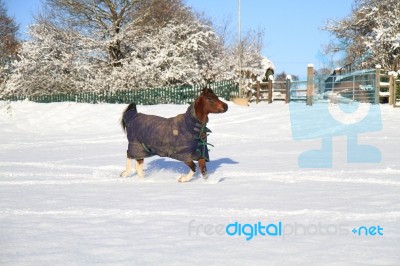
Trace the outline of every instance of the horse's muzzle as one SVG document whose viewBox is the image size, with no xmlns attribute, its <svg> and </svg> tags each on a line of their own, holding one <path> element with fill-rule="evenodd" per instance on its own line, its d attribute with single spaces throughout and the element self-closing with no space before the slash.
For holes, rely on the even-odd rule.
<svg viewBox="0 0 400 266">
<path fill-rule="evenodd" d="M 228 109 L 228 105 L 225 103 L 223 103 L 223 105 L 221 109 L 220 110 L 221 113 L 223 113 L 227 111 Z"/>
</svg>

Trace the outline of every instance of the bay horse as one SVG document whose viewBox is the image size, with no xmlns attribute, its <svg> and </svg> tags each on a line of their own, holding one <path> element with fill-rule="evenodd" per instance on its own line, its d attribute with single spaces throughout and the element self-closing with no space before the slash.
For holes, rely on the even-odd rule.
<svg viewBox="0 0 400 266">
<path fill-rule="evenodd" d="M 136 173 L 140 178 L 144 178 L 143 167 L 144 158 L 156 155 L 163 157 L 169 157 L 184 162 L 190 169 L 188 173 L 179 178 L 178 182 L 187 182 L 191 180 L 196 171 L 196 166 L 194 161 L 198 161 L 200 170 L 204 179 L 208 178 L 206 164 L 209 160 L 207 142 L 207 135 L 212 132 L 206 127 L 209 113 L 223 113 L 227 111 L 228 105 L 220 100 L 218 98 L 210 88 L 204 88 L 196 100 L 188 108 L 186 113 L 170 118 L 166 118 L 158 116 L 138 113 L 135 103 L 131 103 L 123 113 L 121 121 L 122 128 L 127 133 L 128 144 L 126 168 L 120 175 L 122 177 L 127 177 L 132 174 L 132 159 L 136 160 L 135 167 Z"/>
</svg>

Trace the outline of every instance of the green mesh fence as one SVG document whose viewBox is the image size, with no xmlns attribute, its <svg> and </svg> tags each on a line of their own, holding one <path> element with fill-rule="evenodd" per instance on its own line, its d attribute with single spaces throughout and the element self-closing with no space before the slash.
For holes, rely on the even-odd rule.
<svg viewBox="0 0 400 266">
<path fill-rule="evenodd" d="M 206 85 L 200 84 L 195 85 L 188 85 L 172 87 L 142 89 L 118 91 L 110 92 L 106 91 L 102 92 L 90 92 L 68 93 L 64 93 L 44 95 L 12 95 L 1 97 L 0 100 L 18 101 L 27 99 L 30 101 L 42 103 L 59 102 L 97 103 L 121 103 L 125 104 L 133 102 L 143 105 L 166 104 L 186 104 L 194 101 L 197 97 L 202 89 Z M 237 84 L 231 80 L 212 83 L 207 85 L 209 87 L 220 97 L 226 100 L 230 100 L 233 97 L 238 97 L 239 91 Z"/>
</svg>

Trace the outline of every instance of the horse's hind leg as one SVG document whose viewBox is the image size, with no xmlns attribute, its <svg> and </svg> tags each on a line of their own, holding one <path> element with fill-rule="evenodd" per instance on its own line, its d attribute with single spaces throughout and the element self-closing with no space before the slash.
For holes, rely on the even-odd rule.
<svg viewBox="0 0 400 266">
<path fill-rule="evenodd" d="M 144 178 L 143 167 L 144 159 L 136 159 L 135 167 L 137 175 L 141 178 Z"/>
<path fill-rule="evenodd" d="M 132 159 L 128 157 L 127 158 L 126 163 L 126 167 L 124 171 L 119 175 L 122 177 L 127 177 L 131 175 L 133 171 L 132 166 Z M 143 168 L 143 164 L 144 160 L 142 159 L 137 159 L 135 163 L 135 170 L 137 174 L 140 178 L 142 178 L 144 177 Z"/>
<path fill-rule="evenodd" d="M 120 177 L 129 177 L 127 176 L 131 175 L 132 171 L 132 164 L 131 157 L 130 159 L 128 155 L 126 161 L 126 166 L 124 171 L 120 174 Z"/>
<path fill-rule="evenodd" d="M 187 182 L 191 180 L 196 170 L 196 166 L 194 162 L 192 161 L 187 161 L 189 162 L 185 162 L 185 163 L 190 169 L 189 173 L 180 177 L 178 181 L 179 182 Z"/>
</svg>

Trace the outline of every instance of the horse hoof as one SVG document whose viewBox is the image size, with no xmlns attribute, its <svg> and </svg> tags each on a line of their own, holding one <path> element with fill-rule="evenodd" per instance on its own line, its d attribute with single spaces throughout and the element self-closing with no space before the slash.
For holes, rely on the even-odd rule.
<svg viewBox="0 0 400 266">
<path fill-rule="evenodd" d="M 191 179 L 186 176 L 181 176 L 178 180 L 178 182 L 183 183 L 185 182 L 189 182 Z"/>
<path fill-rule="evenodd" d="M 127 177 L 131 175 L 131 172 L 129 171 L 123 171 L 120 175 L 120 177 L 126 178 Z"/>
<path fill-rule="evenodd" d="M 144 175 L 140 175 L 138 174 L 139 179 L 142 179 L 140 180 L 144 179 Z"/>
</svg>

